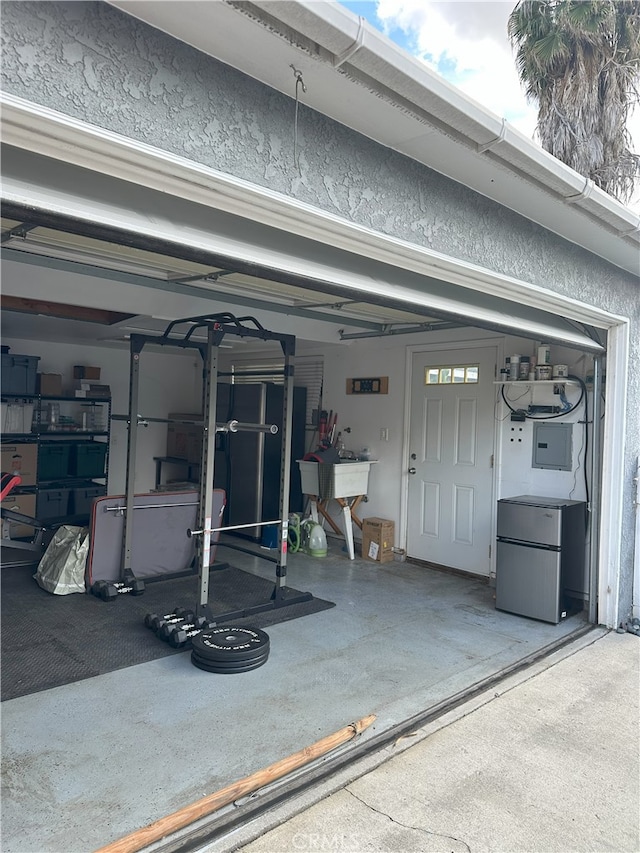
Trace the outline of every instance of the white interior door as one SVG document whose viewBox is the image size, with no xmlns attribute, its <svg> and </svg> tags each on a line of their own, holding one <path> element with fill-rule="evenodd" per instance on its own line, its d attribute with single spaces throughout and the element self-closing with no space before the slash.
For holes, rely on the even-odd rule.
<svg viewBox="0 0 640 853">
<path fill-rule="evenodd" d="M 414 353 L 412 368 L 409 465 L 407 554 L 411 557 L 483 575 L 490 574 L 493 504 L 494 400 L 496 351 L 494 347 Z M 437 383 L 427 383 L 428 370 Z M 477 382 L 468 381 L 472 378 L 477 367 Z"/>
</svg>

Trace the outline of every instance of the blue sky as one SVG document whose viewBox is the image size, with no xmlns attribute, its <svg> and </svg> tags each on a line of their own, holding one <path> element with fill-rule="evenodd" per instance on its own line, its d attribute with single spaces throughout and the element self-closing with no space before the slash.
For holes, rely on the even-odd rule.
<svg viewBox="0 0 640 853">
<path fill-rule="evenodd" d="M 341 4 L 355 14 L 364 17 L 369 23 L 475 101 L 501 118 L 505 118 L 514 127 L 535 142 L 536 107 L 527 102 L 518 78 L 512 48 L 507 35 L 507 20 L 518 0 L 341 0 Z M 633 149 L 640 152 L 640 108 L 636 108 L 628 123 Z M 640 181 L 629 207 L 640 214 Z"/>
<path fill-rule="evenodd" d="M 507 20 L 516 0 L 342 0 L 341 4 L 355 14 L 363 17 L 376 28 L 476 101 L 500 117 L 505 118 L 528 137 L 534 138 L 536 109 L 527 103 L 517 76 L 512 49 L 507 37 Z"/>
</svg>

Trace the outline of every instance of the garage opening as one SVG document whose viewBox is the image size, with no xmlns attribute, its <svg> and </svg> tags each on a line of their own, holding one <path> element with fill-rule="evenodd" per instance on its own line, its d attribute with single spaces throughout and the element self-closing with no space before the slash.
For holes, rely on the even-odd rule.
<svg viewBox="0 0 640 853">
<path fill-rule="evenodd" d="M 271 256 L 232 255 L 221 233 L 227 227 L 246 246 L 267 250 L 269 234 L 227 217 L 205 223 L 188 241 L 189 206 L 175 200 L 174 239 L 168 237 L 162 212 L 146 232 L 104 213 L 72 217 L 54 206 L 20 205 L 8 199 L 3 228 L 3 341 L 11 358 L 28 357 L 25 373 L 39 377 L 39 389 L 2 393 L 5 407 L 20 405 L 21 429 L 3 434 L 3 448 L 37 444 L 33 478 L 13 493 L 63 506 L 67 473 L 38 480 L 41 459 L 54 466 L 52 446 L 78 443 L 75 429 L 86 421 L 103 465 L 99 476 L 71 477 L 74 503 L 92 509 L 96 498 L 124 492 L 129 423 L 111 416 L 127 412 L 130 382 L 129 349 L 132 336 L 160 334 L 175 319 L 229 311 L 235 316 L 255 315 L 264 328 L 295 337 L 295 386 L 306 390 L 298 431 L 303 453 L 317 452 L 334 424 L 329 447 L 369 466 L 367 484 L 356 495 L 340 494 L 335 481 L 319 495 L 329 553 L 319 556 L 299 550 L 287 554 L 288 579 L 297 590 L 309 590 L 328 606 L 285 621 L 244 623 L 270 634 L 270 659 L 254 671 L 223 676 L 192 668 L 186 652 L 158 642 L 144 661 L 130 659 L 131 650 L 152 635 L 137 617 L 140 606 L 178 605 L 171 587 L 183 578 L 164 578 L 139 597 L 123 595 L 108 603 L 86 595 L 55 596 L 38 587 L 31 576 L 35 568 L 3 561 L 1 578 L 18 577 L 14 587 L 3 591 L 3 609 L 25 611 L 25 595 L 37 595 L 47 603 L 49 638 L 35 665 L 12 635 L 3 642 L 3 655 L 38 686 L 32 693 L 19 687 L 4 700 L 10 715 L 62 714 L 73 700 L 87 711 L 57 731 L 63 753 L 72 756 L 80 742 L 114 741 L 119 732 L 136 728 L 135 749 L 116 749 L 109 758 L 127 768 L 111 830 L 115 838 L 137 827 L 148 812 L 148 778 L 162 771 L 163 742 L 179 736 L 185 760 L 172 770 L 172 790 L 156 792 L 153 818 L 169 812 L 175 799 L 189 800 L 195 766 L 216 766 L 219 787 L 251 772 L 257 751 L 264 766 L 312 740 L 310 730 L 328 732 L 373 712 L 378 718 L 369 739 L 356 749 L 376 749 L 446 707 L 589 628 L 595 600 L 594 576 L 585 575 L 590 546 L 585 533 L 583 570 L 576 569 L 575 610 L 550 619 L 546 597 L 535 614 L 519 612 L 521 588 L 505 588 L 507 606 L 496 608 L 496 550 L 517 537 L 504 534 L 498 500 L 519 497 L 506 513 L 540 505 L 521 499 L 533 495 L 585 503 L 593 483 L 590 450 L 600 439 L 586 425 L 599 419 L 601 357 L 605 342 L 596 328 L 524 305 L 435 278 L 305 243 L 308 276 L 300 264 L 302 241 L 272 231 Z M 167 479 L 185 496 L 199 480 L 200 449 L 189 450 L 203 387 L 202 365 L 189 351 L 168 356 L 150 346 L 149 360 L 141 361 L 140 402 L 148 418 L 135 467 L 135 493 L 166 495 Z M 264 406 L 283 363 L 276 344 L 240 338 L 227 349 L 224 339 L 217 350 L 219 377 L 230 391 L 260 386 Z M 89 606 L 114 653 L 108 666 L 87 657 L 70 673 L 77 612 Z M 500 372 L 532 355 L 548 344 L 554 368 L 568 367 L 549 379 L 506 379 Z M 246 550 L 232 553 L 234 566 L 259 581 L 268 578 L 262 558 L 271 544 L 256 536 Z M 222 834 L 280 795 L 272 791 L 260 800 L 219 815 L 203 834 Z M 183 458 L 171 452 L 168 421 L 181 426 Z M 522 539 L 543 548 L 554 567 L 561 543 Z M 571 424 L 562 436 L 540 433 L 539 424 Z M 451 476 L 456 466 L 478 477 L 478 484 Z M 357 551 L 352 560 L 344 524 L 351 524 Z M 245 491 L 251 513 L 256 511 L 254 480 Z M 301 515 L 312 512 L 300 477 Z M 103 843 L 95 825 L 85 826 L 84 837 Z M 466 564 L 451 556 L 454 549 L 477 558 Z M 62 774 L 73 772 L 70 759 L 64 757 Z M 224 420 L 236 418 L 228 399 Z M 117 197 L 113 180 L 102 188 Z M 482 554 L 475 537 L 484 529 Z M 292 482 L 300 473 L 292 459 Z M 289 264 L 280 264 L 289 245 Z"/>
</svg>

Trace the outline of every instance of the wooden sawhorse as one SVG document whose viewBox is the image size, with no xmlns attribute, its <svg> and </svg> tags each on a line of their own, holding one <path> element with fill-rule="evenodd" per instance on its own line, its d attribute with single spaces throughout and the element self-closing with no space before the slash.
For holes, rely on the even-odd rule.
<svg viewBox="0 0 640 853">
<path fill-rule="evenodd" d="M 323 516 L 335 532 L 346 539 L 349 557 L 352 561 L 355 556 L 352 524 L 354 523 L 362 530 L 362 521 L 355 512 L 366 495 L 362 494 L 350 498 L 338 497 L 322 500 L 312 494 L 308 496 L 311 503 L 311 516 L 315 522 L 319 522 L 319 514 Z M 335 500 L 341 506 L 344 520 L 344 533 L 338 526 L 327 510 L 331 500 Z"/>
</svg>

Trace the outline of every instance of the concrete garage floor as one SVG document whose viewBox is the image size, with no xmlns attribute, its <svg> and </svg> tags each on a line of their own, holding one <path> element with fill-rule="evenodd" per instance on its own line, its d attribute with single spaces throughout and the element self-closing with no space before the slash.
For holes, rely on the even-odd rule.
<svg viewBox="0 0 640 853">
<path fill-rule="evenodd" d="M 266 665 L 246 673 L 228 676 L 206 673 L 192 666 L 187 652 L 2 703 L 2 853 L 85 853 L 146 825 L 284 757 L 368 714 L 378 715 L 375 723 L 358 741 L 359 748 L 426 710 L 466 692 L 586 627 L 584 613 L 555 626 L 496 611 L 491 587 L 478 580 L 400 562 L 381 565 L 358 559 L 349 561 L 338 540 L 330 540 L 329 557 L 320 560 L 291 554 L 288 565 L 287 584 L 336 603 L 336 608 L 268 628 L 272 648 Z M 220 549 L 217 556 L 243 569 L 271 578 L 273 565 L 238 552 Z M 217 822 L 243 814 L 230 806 L 216 817 Z M 165 843 L 161 849 L 179 849 Z"/>
</svg>

